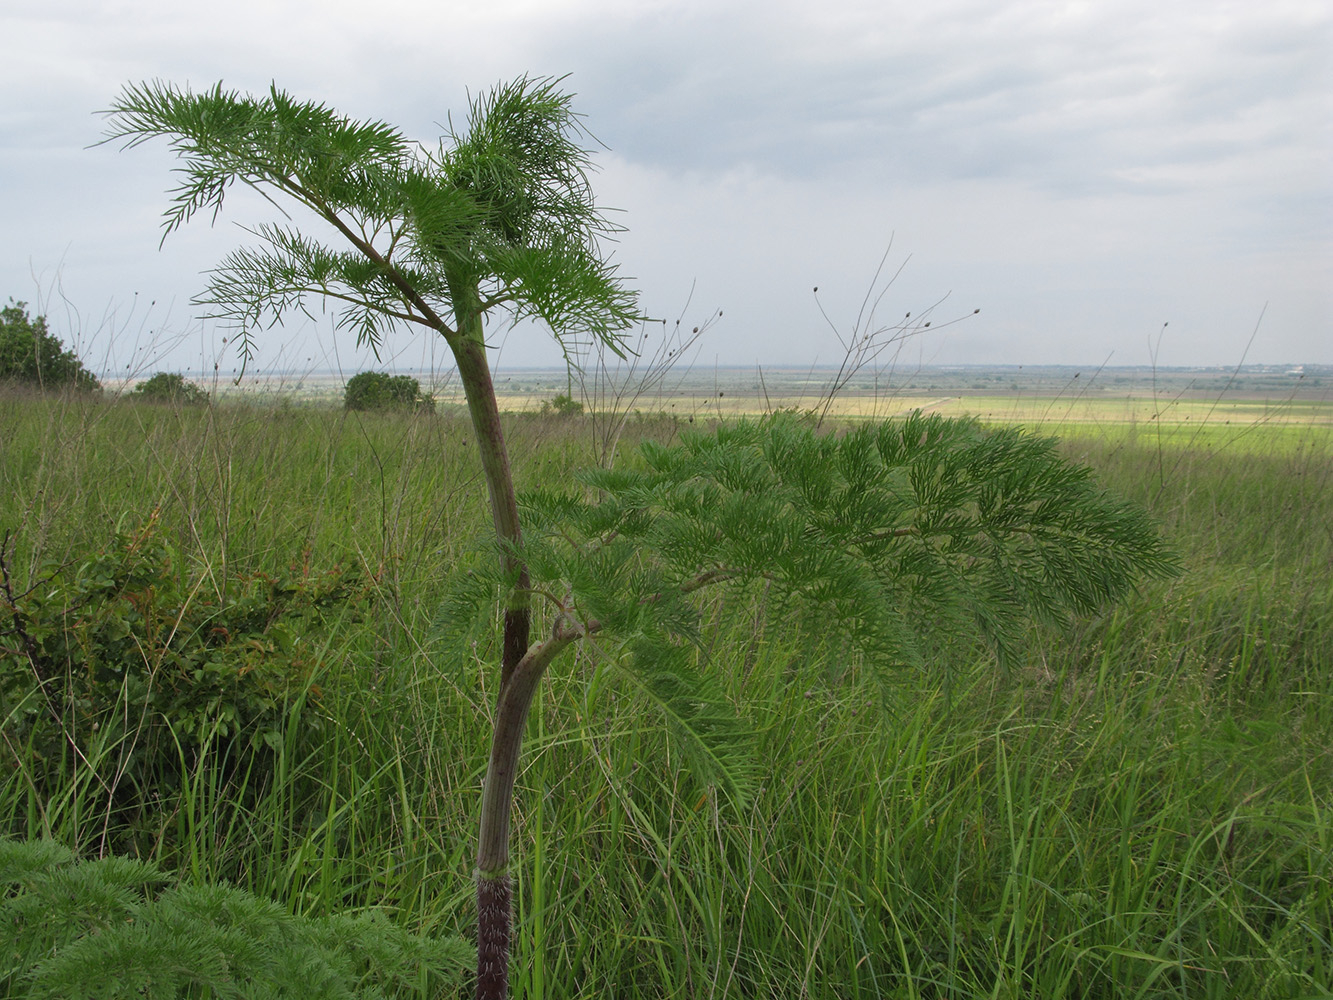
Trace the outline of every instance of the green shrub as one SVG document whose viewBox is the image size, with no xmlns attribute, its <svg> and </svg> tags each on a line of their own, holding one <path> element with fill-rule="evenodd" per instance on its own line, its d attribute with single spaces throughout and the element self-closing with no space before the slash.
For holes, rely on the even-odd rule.
<svg viewBox="0 0 1333 1000">
<path fill-rule="evenodd" d="M 418 380 L 405 375 L 392 376 L 382 372 L 362 372 L 347 381 L 345 392 L 345 407 L 350 410 L 371 410 L 397 408 L 417 408 L 434 411 L 434 402 L 431 397 L 422 393 Z"/>
<path fill-rule="evenodd" d="M 120 537 L 107 551 L 49 570 L 34 588 L 15 594 L 7 576 L 0 601 L 0 719 L 0 769 L 16 768 L 40 800 L 63 793 L 73 767 L 98 776 L 91 787 L 99 808 L 132 827 L 140 814 L 170 801 L 179 792 L 181 776 L 206 756 L 227 769 L 265 767 L 294 721 L 305 732 L 319 727 L 320 715 L 308 707 L 319 701 L 320 643 L 338 617 L 356 613 L 364 598 L 355 575 L 336 570 L 321 577 L 298 571 L 285 580 L 259 574 L 236 581 L 220 595 L 207 571 L 186 575 L 177 554 L 155 534 L 152 521 L 143 531 Z"/>
<path fill-rule="evenodd" d="M 561 417 L 577 415 L 583 413 L 583 406 L 581 402 L 575 400 L 567 394 L 559 394 L 552 399 L 543 402 L 541 410 L 542 414 L 554 414 Z"/>
<path fill-rule="evenodd" d="M 179 373 L 159 372 L 137 385 L 128 395 L 133 399 L 140 401 L 181 405 L 206 405 L 209 398 L 208 393 L 194 382 L 187 380 Z"/>
<path fill-rule="evenodd" d="M 460 983 L 474 949 L 456 937 L 434 939 L 413 934 L 375 913 L 314 918 L 293 915 L 281 906 L 229 885 L 177 884 L 152 863 L 117 857 L 78 861 L 65 847 L 51 841 L 0 841 L 0 998 L 129 998 L 226 997 L 341 998 L 365 1000 L 442 995 Z"/>
<path fill-rule="evenodd" d="M 0 310 L 0 381 L 9 381 L 40 389 L 73 388 L 82 391 L 94 391 L 101 387 L 96 377 L 84 367 L 73 351 L 65 350 L 60 340 L 48 331 L 45 317 L 28 318 L 25 302 L 15 302 L 11 297 L 9 305 Z"/>
</svg>

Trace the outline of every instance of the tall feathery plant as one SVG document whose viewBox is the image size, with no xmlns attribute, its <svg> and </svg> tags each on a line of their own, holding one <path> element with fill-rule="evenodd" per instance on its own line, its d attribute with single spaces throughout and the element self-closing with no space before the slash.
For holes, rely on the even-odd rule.
<svg viewBox="0 0 1333 1000">
<path fill-rule="evenodd" d="M 522 79 L 495 89 L 472 103 L 464 128 L 429 149 L 382 122 L 356 122 L 318 103 L 300 101 L 274 87 L 258 99 L 216 86 L 202 93 L 160 82 L 127 86 L 110 108 L 107 141 L 124 140 L 128 147 L 163 137 L 181 157 L 180 177 L 165 218 L 166 236 L 203 210 L 216 217 L 230 188 L 239 181 L 276 202 L 301 205 L 322 220 L 331 244 L 289 225 L 263 225 L 254 230 L 260 245 L 234 251 L 219 264 L 197 302 L 237 325 L 247 358 L 255 329 L 319 299 L 341 303 L 340 325 L 356 330 L 359 343 L 375 346 L 394 325 L 419 326 L 444 338 L 458 366 L 481 456 L 507 589 L 495 733 L 481 819 L 478 859 L 478 997 L 506 994 L 511 912 L 508 831 L 513 771 L 529 705 L 555 647 L 547 640 L 530 647 L 530 598 L 517 501 L 484 341 L 485 320 L 498 311 L 544 321 L 559 339 L 590 336 L 620 350 L 620 333 L 638 319 L 635 296 L 622 285 L 598 241 L 614 230 L 593 203 L 583 129 L 558 81 Z"/>
<path fill-rule="evenodd" d="M 507 995 L 511 929 L 509 834 L 514 785 L 529 708 L 546 669 L 567 646 L 588 643 L 662 710 L 701 776 L 743 799 L 753 768 L 742 724 L 715 684 L 699 634 L 699 592 L 718 585 L 765 587 L 798 631 L 840 638 L 870 666 L 929 665 L 958 640 L 986 641 L 1001 657 L 1015 649 L 1029 620 L 1061 617 L 1119 597 L 1141 577 L 1171 573 L 1175 567 L 1143 512 L 1096 489 L 1087 471 L 1061 460 L 1048 440 L 1013 431 L 986 433 L 975 423 L 918 417 L 831 437 L 792 417 L 743 424 L 685 438 L 674 447 L 644 446 L 642 468 L 585 472 L 565 491 L 517 497 L 482 336 L 486 317 L 499 309 L 543 320 L 557 338 L 590 337 L 621 351 L 621 332 L 637 319 L 635 301 L 598 247 L 611 228 L 594 207 L 578 121 L 556 81 L 520 79 L 474 102 L 465 129 L 429 151 L 382 123 L 359 123 L 277 91 L 260 100 L 216 88 L 201 94 L 159 83 L 128 87 L 111 107 L 108 137 L 134 144 L 164 136 L 182 157 L 182 179 L 165 218 L 168 233 L 202 210 L 218 211 L 235 181 L 311 209 L 341 242 L 336 250 L 289 226 L 260 227 L 260 246 L 228 255 L 199 300 L 239 325 L 246 352 L 256 325 L 320 298 L 342 303 L 341 322 L 372 346 L 395 324 L 414 324 L 442 335 L 456 359 L 478 442 L 494 520 L 496 557 L 471 573 L 441 580 L 452 622 L 477 621 L 476 609 L 502 595 L 504 610 L 500 680 L 479 828 L 477 997 L 491 1000 Z M 534 640 L 529 625 L 537 604 L 551 624 Z"/>
</svg>

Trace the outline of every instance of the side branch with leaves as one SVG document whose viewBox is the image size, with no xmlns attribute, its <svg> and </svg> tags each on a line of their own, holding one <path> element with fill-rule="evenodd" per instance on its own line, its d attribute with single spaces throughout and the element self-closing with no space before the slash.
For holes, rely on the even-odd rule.
<svg viewBox="0 0 1333 1000">
<path fill-rule="evenodd" d="M 685 436 L 675 448 L 644 444 L 639 468 L 589 471 L 578 475 L 587 493 L 537 493 L 522 499 L 531 520 L 527 550 L 530 573 L 548 589 L 568 588 L 571 604 L 606 633 L 687 648 L 696 617 L 687 597 L 710 586 L 762 581 L 774 599 L 819 633 L 849 635 L 874 670 L 929 663 L 942 638 L 972 637 L 1003 660 L 1014 656 L 1030 621 L 1062 622 L 1115 601 L 1145 577 L 1167 577 L 1179 568 L 1144 511 L 1097 488 L 1088 470 L 1060 457 L 1053 441 L 1018 429 L 984 430 L 975 422 L 915 414 L 902 421 L 861 427 L 840 436 L 819 433 L 808 423 L 788 414 Z"/>
</svg>

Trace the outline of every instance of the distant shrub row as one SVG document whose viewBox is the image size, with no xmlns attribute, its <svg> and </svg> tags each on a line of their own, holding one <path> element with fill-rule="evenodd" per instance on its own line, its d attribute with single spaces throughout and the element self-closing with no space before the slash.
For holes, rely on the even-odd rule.
<svg viewBox="0 0 1333 1000">
<path fill-rule="evenodd" d="M 50 332 L 44 316 L 29 317 L 26 302 L 15 302 L 12 297 L 0 313 L 0 383 L 10 383 L 41 391 L 71 389 L 92 392 L 102 389 L 99 380 L 81 362 L 73 350 L 66 349 L 60 339 Z M 393 376 L 382 372 L 363 372 L 349 379 L 345 389 L 344 404 L 348 410 L 418 409 L 434 411 L 434 399 L 423 393 L 418 380 L 404 375 Z M 136 401 L 192 405 L 207 404 L 209 397 L 207 391 L 177 373 L 159 372 L 135 386 L 128 395 Z"/>
</svg>

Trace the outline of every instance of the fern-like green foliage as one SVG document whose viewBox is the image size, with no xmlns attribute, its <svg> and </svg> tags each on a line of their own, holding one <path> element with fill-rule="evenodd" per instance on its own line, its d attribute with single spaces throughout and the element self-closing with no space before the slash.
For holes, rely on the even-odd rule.
<svg viewBox="0 0 1333 1000">
<path fill-rule="evenodd" d="M 1178 567 L 1145 511 L 1098 488 L 1087 469 L 1061 458 L 1053 440 L 1018 429 L 984 430 L 976 421 L 914 415 L 901 421 L 863 426 L 840 435 L 820 434 L 796 417 L 784 416 L 688 435 L 672 447 L 646 443 L 635 465 L 579 473 L 582 491 L 528 494 L 525 556 L 536 592 L 589 629 L 595 641 L 664 711 L 711 776 L 743 784 L 745 773 L 727 749 L 742 727 L 718 696 L 698 643 L 698 593 L 711 585 L 763 585 L 770 603 L 802 634 L 852 647 L 877 672 L 908 665 L 949 670 L 951 657 L 984 644 L 1002 661 L 1014 655 L 1032 621 L 1061 623 L 1118 599 L 1143 578 L 1170 576 Z M 478 570 L 456 591 L 476 602 L 494 591 Z"/>
<path fill-rule="evenodd" d="M 234 250 L 210 273 L 209 289 L 198 300 L 238 326 L 246 358 L 252 353 L 251 335 L 266 315 L 276 319 L 291 310 L 305 312 L 312 300 L 336 299 L 343 308 L 336 321 L 371 346 L 404 321 L 442 332 L 480 322 L 481 314 L 498 306 L 545 321 L 558 337 L 591 334 L 618 351 L 620 333 L 639 319 L 634 296 L 621 286 L 614 266 L 599 253 L 598 238 L 618 231 L 595 207 L 587 174 L 590 163 L 578 117 L 556 80 L 523 78 L 495 88 L 473 100 L 465 126 L 428 149 L 382 121 L 355 121 L 322 104 L 298 100 L 274 86 L 267 95 L 253 96 L 215 86 L 201 92 L 159 81 L 126 86 L 109 111 L 107 138 L 135 145 L 161 137 L 181 156 L 180 176 L 163 223 L 168 234 L 200 212 L 216 215 L 236 181 L 300 204 L 331 224 L 342 236 L 331 246 L 285 225 L 261 224 L 251 230 L 260 245 Z"/>
<path fill-rule="evenodd" d="M 78 861 L 70 851 L 55 842 L 0 840 L 0 998 L 79 998 L 85 1000 L 208 998 L 366 1000 L 437 995 L 461 982 L 474 950 L 460 939 L 416 936 L 376 913 L 315 918 L 294 917 L 281 906 L 231 886 L 177 884 L 153 864 L 119 857 Z"/>
</svg>

